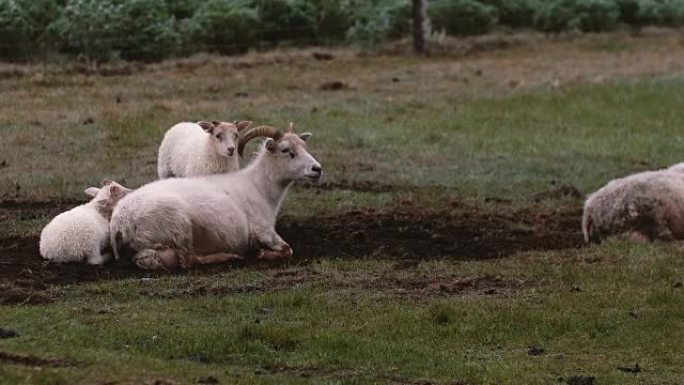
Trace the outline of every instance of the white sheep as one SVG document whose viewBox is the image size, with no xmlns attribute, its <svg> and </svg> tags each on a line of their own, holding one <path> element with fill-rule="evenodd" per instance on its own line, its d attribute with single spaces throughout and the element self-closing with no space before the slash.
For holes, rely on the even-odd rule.
<svg viewBox="0 0 684 385">
<path fill-rule="evenodd" d="M 158 172 L 159 178 L 203 176 L 235 171 L 239 169 L 239 161 L 234 151 L 238 143 L 239 133 L 251 125 L 250 121 L 243 121 L 234 123 L 213 121 L 209 122 L 201 121 L 196 123 L 184 122 L 176 124 L 166 132 L 158 153 Z"/>
<path fill-rule="evenodd" d="M 265 259 L 287 258 L 292 255 L 292 249 L 275 231 L 276 217 L 290 185 L 297 180 L 318 181 L 322 174 L 321 165 L 308 153 L 305 141 L 310 137 L 309 133 L 295 134 L 290 123 L 290 128 L 285 134 L 272 127 L 264 126 L 253 128 L 245 134 L 238 147 L 238 154 L 242 154 L 245 145 L 250 139 L 261 136 L 267 137 L 254 161 L 242 170 L 232 173 L 190 178 L 165 179 L 147 184 L 124 198 L 115 208 L 111 223 L 112 246 L 118 259 L 118 250 L 124 247 L 136 251 L 133 261 L 142 269 L 166 268 L 179 266 L 185 268 L 198 264 L 217 263 L 240 258 L 253 248 L 260 248 L 258 258 Z"/>
<path fill-rule="evenodd" d="M 682 163 L 663 170 L 643 172 L 614 180 L 589 196 L 585 203 L 582 224 L 584 238 L 587 243 L 596 242 L 613 235 L 625 235 L 633 241 L 665 240 L 684 239 L 684 175 Z"/>
<path fill-rule="evenodd" d="M 679 172 L 684 172 L 684 162 L 680 162 L 682 163 L 678 163 L 674 164 L 667 168 L 667 170 L 669 170 Z"/>
<path fill-rule="evenodd" d="M 102 188 L 92 187 L 85 190 L 85 194 L 93 198 L 90 202 L 76 207 L 57 216 L 41 231 L 39 249 L 43 258 L 55 262 L 81 262 L 85 260 L 88 264 L 101 264 L 110 259 L 112 255 L 102 252 L 109 247 L 109 221 L 113 209 L 119 200 L 132 190 L 110 180 L 104 180 Z"/>
</svg>

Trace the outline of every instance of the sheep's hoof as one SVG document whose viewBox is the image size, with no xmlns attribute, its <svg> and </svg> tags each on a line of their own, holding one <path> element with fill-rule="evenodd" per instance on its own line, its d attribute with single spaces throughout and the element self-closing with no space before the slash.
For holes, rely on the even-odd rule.
<svg viewBox="0 0 684 385">
<path fill-rule="evenodd" d="M 139 252 L 134 256 L 133 261 L 139 269 L 150 270 L 154 270 L 163 269 L 166 267 L 163 261 L 160 257 L 157 251 L 152 249 L 147 249 Z"/>
<path fill-rule="evenodd" d="M 293 253 L 292 248 L 288 245 L 283 245 L 280 250 L 272 250 L 262 249 L 259 253 L 257 257 L 258 259 L 269 260 L 286 259 L 292 257 Z"/>
</svg>

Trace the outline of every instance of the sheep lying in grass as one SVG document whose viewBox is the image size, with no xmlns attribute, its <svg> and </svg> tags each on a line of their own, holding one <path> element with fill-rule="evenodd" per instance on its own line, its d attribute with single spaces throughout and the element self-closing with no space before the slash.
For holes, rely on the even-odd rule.
<svg viewBox="0 0 684 385">
<path fill-rule="evenodd" d="M 679 172 L 684 172 L 684 162 L 680 163 L 676 163 L 666 169 L 669 170 Z"/>
<path fill-rule="evenodd" d="M 218 263 L 240 258 L 249 250 L 257 246 L 260 250 L 258 258 L 267 259 L 286 258 L 292 255 L 291 247 L 275 232 L 276 217 L 289 187 L 294 181 L 303 180 L 318 181 L 323 173 L 320 164 L 308 153 L 305 141 L 310 137 L 309 133 L 295 134 L 291 128 L 285 133 L 268 126 L 256 127 L 246 133 L 238 148 L 240 156 L 248 140 L 261 136 L 267 137 L 260 151 L 252 163 L 243 169 L 233 173 L 193 178 L 166 179 L 147 184 L 124 198 L 115 208 L 111 223 L 112 246 L 116 254 L 120 248 L 133 249 L 136 253 L 132 260 L 142 269 L 170 268 L 178 266 L 185 268 L 198 264 Z"/>
<path fill-rule="evenodd" d="M 158 156 L 158 174 L 160 179 L 175 177 L 188 177 L 209 175 L 235 171 L 239 169 L 239 160 L 235 154 L 235 150 L 238 143 L 239 132 L 249 127 L 252 122 L 244 121 L 234 123 L 213 121 L 209 122 L 202 121 L 197 123 L 182 122 L 175 125 L 167 131 L 160 146 Z"/>
<path fill-rule="evenodd" d="M 113 209 L 119 200 L 132 190 L 110 180 L 104 180 L 102 188 L 91 187 L 85 190 L 85 194 L 93 198 L 89 203 L 74 208 L 55 217 L 41 232 L 39 248 L 41 254 L 45 259 L 55 262 L 86 262 L 93 265 L 105 263 L 112 255 L 102 253 L 109 245 L 109 221 Z"/>
<path fill-rule="evenodd" d="M 585 203 L 582 226 L 585 242 L 597 242 L 612 235 L 625 235 L 635 241 L 665 240 L 684 239 L 684 171 L 684 164 L 678 164 L 664 170 L 644 172 L 611 181 L 605 186 L 589 196 Z"/>
</svg>

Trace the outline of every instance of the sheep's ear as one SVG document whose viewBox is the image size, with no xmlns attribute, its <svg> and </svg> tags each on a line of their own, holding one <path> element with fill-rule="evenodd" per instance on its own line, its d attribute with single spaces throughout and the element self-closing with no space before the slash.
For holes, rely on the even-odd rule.
<svg viewBox="0 0 684 385">
<path fill-rule="evenodd" d="M 236 126 L 239 132 L 246 129 L 250 127 L 252 123 L 251 121 L 240 121 L 235 123 Z"/>
<path fill-rule="evenodd" d="M 205 131 L 210 133 L 212 132 L 214 127 L 215 127 L 212 123 L 204 121 L 197 122 L 197 124 Z"/>
<path fill-rule="evenodd" d="M 110 197 L 112 197 L 118 199 L 122 198 L 126 193 L 123 188 L 122 188 L 116 185 L 112 185 L 109 189 L 109 193 Z"/>
<path fill-rule="evenodd" d="M 94 198 L 99 193 L 100 189 L 96 187 L 89 187 L 84 191 L 86 195 L 92 198 Z"/>
<path fill-rule="evenodd" d="M 303 141 L 307 141 L 312 135 L 311 133 L 307 132 L 299 134 L 299 136 Z"/>
<path fill-rule="evenodd" d="M 275 140 L 271 138 L 267 138 L 265 142 L 264 143 L 265 147 L 269 152 L 273 153 L 277 152 L 276 151 L 277 144 Z"/>
</svg>

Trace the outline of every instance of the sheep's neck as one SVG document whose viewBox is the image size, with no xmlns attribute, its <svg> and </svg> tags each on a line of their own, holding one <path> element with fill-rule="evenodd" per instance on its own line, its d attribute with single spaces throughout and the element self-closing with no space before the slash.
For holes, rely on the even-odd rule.
<svg viewBox="0 0 684 385">
<path fill-rule="evenodd" d="M 274 217 L 278 214 L 281 205 L 286 195 L 288 189 L 292 182 L 280 179 L 277 174 L 272 171 L 278 167 L 272 167 L 266 154 L 261 153 L 254 163 L 246 168 L 245 172 L 254 186 L 267 201 L 273 209 Z"/>
<path fill-rule="evenodd" d="M 90 205 L 95 208 L 96 211 L 103 217 L 108 220 L 111 220 L 111 218 L 113 210 L 105 205 L 100 204 L 96 202 L 89 202 L 88 205 Z"/>
</svg>

